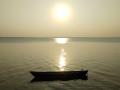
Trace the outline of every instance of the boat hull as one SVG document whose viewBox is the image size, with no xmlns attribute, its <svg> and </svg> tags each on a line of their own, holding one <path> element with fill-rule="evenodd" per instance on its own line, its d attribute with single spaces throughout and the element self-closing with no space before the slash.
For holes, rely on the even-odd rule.
<svg viewBox="0 0 120 90">
<path fill-rule="evenodd" d="M 34 80 L 33 78 L 32 82 L 37 81 L 49 81 L 60 80 L 64 81 L 78 79 L 87 80 L 88 78 L 88 70 L 83 70 L 85 71 L 69 71 L 55 72 L 39 72 L 33 71 L 29 72 L 34 76 Z"/>
</svg>

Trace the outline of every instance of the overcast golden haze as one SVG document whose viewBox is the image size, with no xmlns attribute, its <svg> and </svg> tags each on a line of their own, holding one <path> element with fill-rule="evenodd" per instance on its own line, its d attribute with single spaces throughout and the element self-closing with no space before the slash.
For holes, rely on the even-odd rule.
<svg viewBox="0 0 120 90">
<path fill-rule="evenodd" d="M 33 37 L 79 37 L 83 36 L 87 37 L 89 36 L 106 37 L 119 37 L 120 35 L 120 0 L 0 0 L 0 37 L 10 37 L 8 36 L 15 37 L 28 37 L 26 36 Z M 61 3 L 67 6 L 68 10 L 69 8 L 68 16 L 65 17 L 63 21 L 59 21 L 60 17 L 59 18 L 55 18 L 53 14 L 54 13 L 56 13 L 56 10 L 54 10 L 58 4 L 62 4 Z"/>
</svg>

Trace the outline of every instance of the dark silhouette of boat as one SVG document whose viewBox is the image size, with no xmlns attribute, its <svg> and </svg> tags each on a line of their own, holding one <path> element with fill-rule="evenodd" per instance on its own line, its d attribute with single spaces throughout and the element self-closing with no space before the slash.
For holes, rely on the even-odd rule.
<svg viewBox="0 0 120 90">
<path fill-rule="evenodd" d="M 88 70 L 82 70 L 80 71 L 63 71 L 49 72 L 39 72 L 33 71 L 29 72 L 34 76 L 34 79 L 30 82 L 43 81 L 49 81 L 60 80 L 64 81 L 78 79 L 87 80 L 88 78 Z"/>
</svg>

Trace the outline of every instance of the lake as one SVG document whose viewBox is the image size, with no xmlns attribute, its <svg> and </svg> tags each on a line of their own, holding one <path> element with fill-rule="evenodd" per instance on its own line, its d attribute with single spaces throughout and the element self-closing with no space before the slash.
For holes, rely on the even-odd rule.
<svg viewBox="0 0 120 90">
<path fill-rule="evenodd" d="M 1 37 L 0 40 L 0 90 L 120 90 L 120 38 L 104 38 L 96 37 L 98 38 L 92 37 L 93 38 L 87 37 L 88 38 L 82 37 L 76 37 L 72 38 L 70 37 L 65 40 L 65 38 L 59 39 L 58 43 L 56 39 L 57 38 L 51 38 L 47 37 L 41 38 L 32 38 L 28 37 L 28 38 L 24 37 L 24 38 L 17 37 L 9 38 Z M 79 80 L 62 81 L 36 82 L 32 83 L 30 82 L 33 78 L 33 77 L 30 73 L 30 71 L 34 70 L 35 71 L 63 71 L 80 70 L 83 69 L 87 69 L 88 71 L 88 80 Z"/>
</svg>

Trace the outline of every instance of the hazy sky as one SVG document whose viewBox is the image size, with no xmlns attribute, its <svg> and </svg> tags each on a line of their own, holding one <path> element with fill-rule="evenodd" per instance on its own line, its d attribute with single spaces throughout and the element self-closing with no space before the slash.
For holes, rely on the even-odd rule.
<svg viewBox="0 0 120 90">
<path fill-rule="evenodd" d="M 67 37 L 73 36 L 71 37 L 91 36 L 116 36 L 116 37 L 120 36 L 120 0 L 0 0 L 0 36 L 5 36 L 3 37 L 10 36 L 29 36 L 48 37 L 65 37 L 69 36 Z M 60 4 L 58 3 L 63 3 L 69 6 L 70 11 L 71 13 L 69 19 L 65 21 L 61 22 L 55 20 L 52 15 L 52 11 L 55 5 Z"/>
</svg>

